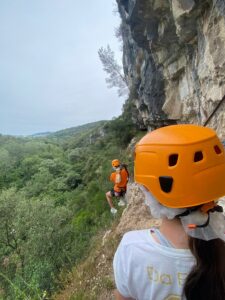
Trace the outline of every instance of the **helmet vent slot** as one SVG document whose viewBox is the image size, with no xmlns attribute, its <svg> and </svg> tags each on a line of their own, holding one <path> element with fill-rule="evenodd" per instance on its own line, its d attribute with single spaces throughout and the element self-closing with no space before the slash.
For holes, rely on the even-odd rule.
<svg viewBox="0 0 225 300">
<path fill-rule="evenodd" d="M 169 157 L 169 166 L 175 166 L 177 164 L 178 158 L 178 154 L 171 154 Z"/>
<path fill-rule="evenodd" d="M 172 190 L 173 178 L 169 176 L 160 176 L 159 178 L 160 186 L 163 192 L 168 193 Z"/>
<path fill-rule="evenodd" d="M 194 158 L 194 162 L 197 162 L 203 160 L 203 155 L 202 151 L 199 151 L 195 152 Z"/>
<path fill-rule="evenodd" d="M 215 144 L 214 149 L 216 153 L 217 154 L 221 154 L 222 152 L 218 145 L 216 145 Z"/>
</svg>

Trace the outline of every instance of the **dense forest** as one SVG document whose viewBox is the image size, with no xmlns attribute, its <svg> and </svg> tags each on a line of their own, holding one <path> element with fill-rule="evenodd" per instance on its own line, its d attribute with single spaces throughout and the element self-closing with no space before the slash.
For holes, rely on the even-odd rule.
<svg viewBox="0 0 225 300">
<path fill-rule="evenodd" d="M 92 237 L 100 230 L 107 228 L 113 220 L 107 203 L 105 199 L 105 193 L 111 186 L 109 175 L 111 171 L 111 160 L 118 157 L 132 168 L 132 155 L 127 156 L 126 147 L 137 132 L 133 124 L 127 121 L 127 116 L 123 115 L 111 121 L 102 121 L 60 131 L 45 137 L 26 137 L 0 136 L 0 212 L 1 216 L 0 231 L 0 299 L 46 299 L 61 288 L 61 276 L 72 268 L 87 255 Z"/>
</svg>

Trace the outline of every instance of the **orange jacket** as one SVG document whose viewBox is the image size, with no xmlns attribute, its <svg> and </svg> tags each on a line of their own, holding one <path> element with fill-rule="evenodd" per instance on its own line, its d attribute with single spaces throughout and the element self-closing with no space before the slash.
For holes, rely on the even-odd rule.
<svg viewBox="0 0 225 300">
<path fill-rule="evenodd" d="M 129 178 L 128 177 L 128 173 L 125 168 L 123 168 L 119 171 L 120 177 L 120 181 L 119 183 L 115 182 L 117 181 L 116 179 L 117 171 L 113 172 L 110 177 L 110 181 L 114 182 L 115 186 L 114 184 L 114 191 L 117 192 L 121 192 L 121 190 L 122 188 L 126 190 L 126 186 Z"/>
</svg>

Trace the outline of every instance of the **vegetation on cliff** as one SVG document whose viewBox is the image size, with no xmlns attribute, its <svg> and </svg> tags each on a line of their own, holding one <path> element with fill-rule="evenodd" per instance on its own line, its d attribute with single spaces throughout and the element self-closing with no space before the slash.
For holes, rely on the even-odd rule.
<svg viewBox="0 0 225 300">
<path fill-rule="evenodd" d="M 128 159 L 125 148 L 137 131 L 131 123 L 127 123 L 126 114 L 121 116 L 111 121 L 98 122 L 58 132 L 45 137 L 35 138 L 31 137 L 23 138 L 18 138 L 10 136 L 0 136 L 0 212 L 1 216 L 0 233 L 0 289 L 2 299 L 44 299 L 61 287 L 62 275 L 72 269 L 76 264 L 87 256 L 92 238 L 101 230 L 108 228 L 113 220 L 110 214 L 108 205 L 105 199 L 105 193 L 111 186 L 108 177 L 111 170 L 111 160 L 117 157 L 131 165 L 132 158 Z"/>
</svg>

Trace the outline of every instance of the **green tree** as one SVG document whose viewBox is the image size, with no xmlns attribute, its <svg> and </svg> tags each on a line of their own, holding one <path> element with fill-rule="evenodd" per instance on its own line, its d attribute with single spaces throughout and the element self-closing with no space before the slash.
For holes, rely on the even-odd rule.
<svg viewBox="0 0 225 300">
<path fill-rule="evenodd" d="M 108 75 L 107 79 L 106 77 L 106 82 L 109 88 L 116 87 L 118 90 L 118 96 L 122 96 L 126 95 L 128 91 L 126 79 L 124 73 L 123 75 L 122 67 L 118 63 L 115 58 L 115 54 L 114 53 L 111 49 L 109 45 L 108 44 L 106 48 L 101 47 L 98 51 L 98 54 L 103 66 L 103 69 Z"/>
</svg>

